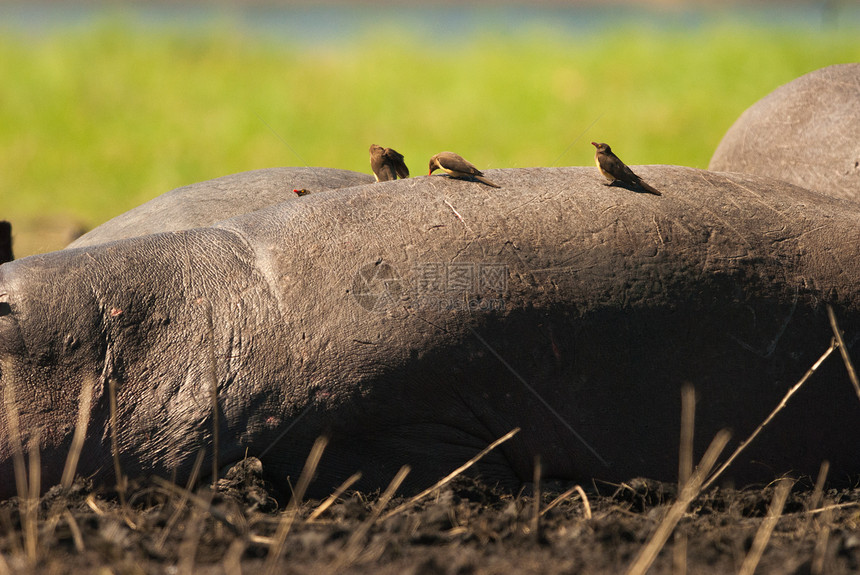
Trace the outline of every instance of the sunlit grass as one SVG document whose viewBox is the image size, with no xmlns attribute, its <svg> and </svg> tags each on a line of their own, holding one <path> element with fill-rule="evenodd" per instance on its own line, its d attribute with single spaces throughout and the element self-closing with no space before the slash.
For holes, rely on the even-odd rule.
<svg viewBox="0 0 860 575">
<path fill-rule="evenodd" d="M 38 238 L 40 230 L 73 221 L 91 227 L 174 187 L 231 173 L 265 167 L 297 165 L 328 166 L 369 172 L 366 147 L 373 142 L 399 149 L 415 175 L 423 174 L 428 157 L 441 150 L 454 150 L 484 168 L 591 164 L 593 139 L 608 141 L 628 164 L 667 163 L 704 168 L 724 132 L 745 108 L 778 86 L 820 66 L 860 60 L 860 45 L 849 31 L 757 29 L 723 23 L 690 28 L 635 27 L 576 35 L 534 28 L 516 34 L 492 32 L 429 43 L 389 26 L 332 45 L 257 37 L 222 21 L 190 35 L 178 29 L 146 29 L 122 19 L 111 19 L 82 28 L 40 35 L 4 34 L 0 37 L 0 218 L 13 221 L 18 256 L 63 247 L 63 237 Z"/>
</svg>

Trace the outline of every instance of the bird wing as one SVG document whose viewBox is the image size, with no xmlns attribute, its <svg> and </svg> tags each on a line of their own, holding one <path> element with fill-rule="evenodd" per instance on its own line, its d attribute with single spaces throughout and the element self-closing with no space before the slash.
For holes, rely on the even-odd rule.
<svg viewBox="0 0 860 575">
<path fill-rule="evenodd" d="M 631 182 L 639 185 L 641 181 L 638 175 L 635 174 L 627 165 L 622 163 L 622 170 L 624 174 L 628 181 L 632 181 Z"/>
<path fill-rule="evenodd" d="M 598 161 L 601 167 L 614 178 L 623 182 L 634 184 L 638 183 L 639 178 L 622 160 L 613 154 L 606 153 L 602 155 L 602 161 Z"/>
<path fill-rule="evenodd" d="M 409 170 L 405 163 L 403 155 L 396 151 L 390 148 L 386 148 L 383 153 L 384 157 L 388 160 L 391 166 L 400 178 L 405 178 L 409 177 Z"/>
<path fill-rule="evenodd" d="M 457 154 L 450 152 L 443 152 L 438 155 L 437 159 L 440 165 L 445 169 L 470 175 L 476 175 L 481 176 L 484 174 L 472 164 Z"/>
</svg>

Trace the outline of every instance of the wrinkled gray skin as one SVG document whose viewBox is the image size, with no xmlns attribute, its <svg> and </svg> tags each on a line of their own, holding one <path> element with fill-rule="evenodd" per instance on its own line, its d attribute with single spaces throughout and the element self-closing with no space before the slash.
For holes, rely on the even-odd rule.
<svg viewBox="0 0 860 575">
<path fill-rule="evenodd" d="M 746 110 L 726 133 L 710 161 L 709 169 L 717 171 L 732 171 L 773 177 L 833 197 L 860 202 L 860 82 L 860 63 L 829 66 L 807 74 L 777 89 Z"/>
<path fill-rule="evenodd" d="M 286 201 L 298 201 L 308 196 L 300 197 L 294 193 L 294 189 L 307 189 L 310 193 L 354 186 L 374 182 L 374 176 L 357 172 L 328 168 L 287 167 L 262 169 L 225 176 L 177 188 L 116 217 L 85 234 L 70 244 L 70 248 L 85 247 L 116 240 L 170 231 L 176 231 L 211 225 L 218 221 L 264 208 Z"/>
<path fill-rule="evenodd" d="M 606 186 L 595 168 L 489 170 L 501 190 L 441 177 L 411 178 L 309 196 L 203 228 L 159 234 L 25 258 L 0 267 L 2 393 L 17 396 L 24 443 L 40 428 L 44 486 L 57 482 L 70 443 L 82 380 L 96 381 L 90 427 L 78 471 L 111 483 L 108 378 L 117 382 L 120 456 L 123 472 L 133 477 L 158 473 L 184 481 L 200 448 L 212 450 L 210 349 L 218 385 L 220 465 L 240 460 L 245 453 L 260 456 L 269 479 L 283 487 L 298 476 L 312 442 L 323 433 L 331 439 L 310 492 L 322 496 L 356 470 L 363 471 L 362 488 L 384 487 L 403 463 L 412 466 L 405 489 L 425 487 L 516 426 L 523 430 L 471 470 L 511 488 L 531 479 L 534 456 L 540 453 L 545 478 L 618 481 L 641 475 L 668 481 L 676 478 L 681 384 L 692 381 L 697 391 L 696 457 L 721 427 L 734 430 L 732 448 L 752 431 L 829 345 L 831 334 L 824 303 L 833 304 L 848 342 L 855 342 L 860 328 L 860 208 L 774 180 L 667 166 L 633 167 L 664 194 L 662 198 Z M 815 474 L 824 458 L 831 462 L 830 480 L 839 482 L 860 471 L 860 405 L 836 352 L 734 464 L 727 476 L 740 483 L 770 480 L 782 473 Z M 0 497 L 13 491 L 8 419 L 0 409 Z"/>
</svg>

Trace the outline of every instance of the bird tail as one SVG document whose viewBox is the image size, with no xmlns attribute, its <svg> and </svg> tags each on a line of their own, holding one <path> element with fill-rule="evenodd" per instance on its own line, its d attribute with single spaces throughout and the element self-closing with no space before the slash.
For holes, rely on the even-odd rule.
<svg viewBox="0 0 860 575">
<path fill-rule="evenodd" d="M 640 187 L 646 192 L 659 196 L 662 196 L 662 193 L 658 190 L 640 179 L 639 182 Z"/>
<path fill-rule="evenodd" d="M 496 184 L 493 182 L 482 176 L 477 176 L 476 174 L 475 179 L 489 186 L 496 188 L 501 188 L 501 186 Z"/>
</svg>

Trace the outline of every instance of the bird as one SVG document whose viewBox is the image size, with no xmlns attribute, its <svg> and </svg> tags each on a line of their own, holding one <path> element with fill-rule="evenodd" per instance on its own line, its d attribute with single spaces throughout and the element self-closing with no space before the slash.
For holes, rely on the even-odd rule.
<svg viewBox="0 0 860 575">
<path fill-rule="evenodd" d="M 294 189 L 293 191 L 296 195 L 301 197 L 310 193 L 308 190 L 304 189 Z"/>
<path fill-rule="evenodd" d="M 609 145 L 605 143 L 591 142 L 596 147 L 595 160 L 600 172 L 612 185 L 617 181 L 634 187 L 639 188 L 645 192 L 660 196 L 663 194 L 645 182 L 638 176 L 613 153 Z"/>
<path fill-rule="evenodd" d="M 13 261 L 14 259 L 12 248 L 12 234 L 11 223 L 5 220 L 0 222 L 0 264 L 7 262 Z"/>
<path fill-rule="evenodd" d="M 373 143 L 369 149 L 371 167 L 377 182 L 395 180 L 399 177 L 404 178 L 409 177 L 409 171 L 404 161 L 404 156 L 391 148 L 384 148 Z"/>
<path fill-rule="evenodd" d="M 472 164 L 457 154 L 452 152 L 445 151 L 437 154 L 432 157 L 429 162 L 429 176 L 437 169 L 442 169 L 451 177 L 459 179 L 476 180 L 495 188 L 501 187 L 484 177 L 483 173 Z"/>
</svg>

